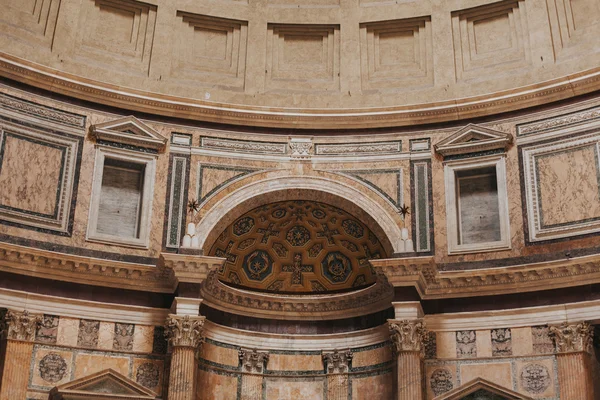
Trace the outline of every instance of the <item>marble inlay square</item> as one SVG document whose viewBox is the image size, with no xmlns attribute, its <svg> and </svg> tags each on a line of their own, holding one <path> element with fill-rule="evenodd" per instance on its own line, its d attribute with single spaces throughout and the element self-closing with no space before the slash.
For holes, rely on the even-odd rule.
<svg viewBox="0 0 600 400">
<path fill-rule="evenodd" d="M 113 350 L 121 350 L 130 351 L 133 349 L 134 333 L 135 328 L 136 328 L 134 324 L 130 324 L 116 323 L 114 329 Z"/>
<path fill-rule="evenodd" d="M 510 328 L 499 328 L 491 330 L 492 356 L 512 356 L 512 334 Z"/>
<path fill-rule="evenodd" d="M 520 356 L 529 355 L 533 354 L 533 344 L 532 327 L 524 327 L 522 328 L 511 328 L 511 336 L 512 354 L 515 356 Z"/>
<path fill-rule="evenodd" d="M 99 321 L 87 320 L 81 319 L 79 325 L 79 329 L 78 333 L 77 346 L 82 347 L 96 348 L 98 345 L 99 329 L 100 323 Z"/>
<path fill-rule="evenodd" d="M 162 393 L 163 380 L 164 370 L 164 362 L 160 360 L 155 360 L 139 358 L 133 358 L 133 380 L 139 384 L 155 392 L 159 397 Z"/>
<path fill-rule="evenodd" d="M 472 330 L 465 331 L 456 331 L 456 358 L 468 358 L 477 357 L 477 352 L 476 331 Z"/>
<path fill-rule="evenodd" d="M 139 352 L 148 353 L 152 352 L 154 333 L 154 327 L 146 325 L 136 325 L 135 330 L 133 336 L 133 351 Z"/>
<path fill-rule="evenodd" d="M 31 378 L 31 385 L 49 388 L 54 387 L 70 381 L 73 354 L 69 351 L 61 351 L 53 349 L 40 348 L 36 348 L 34 354 L 34 363 Z"/>
<path fill-rule="evenodd" d="M 554 353 L 554 343 L 550 335 L 548 326 L 533 326 L 531 328 L 533 347 L 533 354 L 549 354 Z"/>
<path fill-rule="evenodd" d="M 98 348 L 101 349 L 111 350 L 113 347 L 113 343 L 115 335 L 115 324 L 110 322 L 100 322 L 98 338 Z"/>
<path fill-rule="evenodd" d="M 64 317 L 60 317 L 59 320 L 58 330 L 56 343 L 59 345 L 72 346 L 77 346 L 78 339 L 79 325 L 79 319 L 76 319 Z"/>
<path fill-rule="evenodd" d="M 540 399 L 553 398 L 556 396 L 555 385 L 555 374 L 554 361 L 550 358 L 532 361 L 517 361 L 516 368 L 516 372 L 517 390 L 535 399 Z"/>
<path fill-rule="evenodd" d="M 456 332 L 436 332 L 437 358 L 444 359 L 453 359 L 457 357 L 457 347 Z"/>
<path fill-rule="evenodd" d="M 58 331 L 59 317 L 57 316 L 44 314 L 41 322 L 37 329 L 36 334 L 36 341 L 49 344 L 54 344 L 57 340 Z"/>
</svg>

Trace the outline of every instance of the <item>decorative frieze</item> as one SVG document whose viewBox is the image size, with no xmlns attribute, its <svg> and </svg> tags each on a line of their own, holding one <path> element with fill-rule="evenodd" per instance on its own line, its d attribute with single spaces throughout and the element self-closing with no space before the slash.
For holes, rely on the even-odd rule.
<svg viewBox="0 0 600 400">
<path fill-rule="evenodd" d="M 21 311 L 8 310 L 5 315 L 1 330 L 0 331 L 1 335 L 0 336 L 9 340 L 24 341 L 33 342 L 35 339 L 36 330 L 42 319 L 40 314 L 30 314 L 27 310 Z"/>
<path fill-rule="evenodd" d="M 265 369 L 269 359 L 269 354 L 266 352 L 261 352 L 254 349 L 247 349 L 241 348 L 238 353 L 241 365 L 243 371 L 253 373 L 263 373 Z"/>
<path fill-rule="evenodd" d="M 315 154 L 320 155 L 341 155 L 345 156 L 366 155 L 400 153 L 402 150 L 402 141 L 394 141 L 392 142 L 380 142 L 358 143 L 332 144 L 319 144 L 315 145 Z"/>
<path fill-rule="evenodd" d="M 324 352 L 322 355 L 322 359 L 327 373 L 345 373 L 349 371 L 352 358 L 353 358 L 353 354 L 351 350 L 343 351 L 334 350 L 333 352 Z"/>
<path fill-rule="evenodd" d="M 172 314 L 169 314 L 166 321 L 166 335 L 171 345 L 175 347 L 189 347 L 196 348 L 203 342 L 203 329 L 205 317 L 200 317 L 180 316 Z"/>
<path fill-rule="evenodd" d="M 251 141 L 205 137 L 201 137 L 200 142 L 200 147 L 210 149 L 235 152 L 243 152 L 259 154 L 277 154 L 281 155 L 286 154 L 287 147 L 286 143 Z"/>
<path fill-rule="evenodd" d="M 408 320 L 388 320 L 390 332 L 390 336 L 393 348 L 396 353 L 411 351 L 416 352 L 422 350 L 426 334 L 426 327 L 422 319 L 410 321 Z"/>
<path fill-rule="evenodd" d="M 550 333 L 554 340 L 557 352 L 559 353 L 580 352 L 591 352 L 592 350 L 593 327 L 588 322 L 582 322 L 575 324 L 570 324 L 566 322 L 558 326 L 550 326 Z"/>
</svg>

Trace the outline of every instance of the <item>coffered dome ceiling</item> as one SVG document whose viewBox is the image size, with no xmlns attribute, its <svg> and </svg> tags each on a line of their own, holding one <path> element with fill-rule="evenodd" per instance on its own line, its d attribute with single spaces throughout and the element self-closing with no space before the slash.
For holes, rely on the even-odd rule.
<svg viewBox="0 0 600 400">
<path fill-rule="evenodd" d="M 384 250 L 377 237 L 363 224 L 345 211 L 330 205 L 313 201 L 296 200 L 275 203 L 259 207 L 243 215 L 225 229 L 210 250 L 209 255 L 228 259 L 218 276 L 221 281 L 235 286 L 265 291 L 302 293 L 349 290 L 364 287 L 375 282 L 376 278 L 368 259 L 385 258 Z"/>
</svg>

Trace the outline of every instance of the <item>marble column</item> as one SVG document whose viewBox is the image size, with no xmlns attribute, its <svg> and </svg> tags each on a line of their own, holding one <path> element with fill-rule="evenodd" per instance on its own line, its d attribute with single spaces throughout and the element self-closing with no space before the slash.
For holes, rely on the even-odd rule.
<svg viewBox="0 0 600 400">
<path fill-rule="evenodd" d="M 326 372 L 327 372 L 328 386 L 328 400 L 347 400 L 349 396 L 348 375 L 353 354 L 350 350 L 342 351 L 335 350 L 332 352 L 323 352 L 322 357 Z"/>
<path fill-rule="evenodd" d="M 417 400 L 423 398 L 423 343 L 426 332 L 424 322 L 420 319 L 415 320 L 388 320 L 393 349 L 397 359 L 397 400 Z"/>
<path fill-rule="evenodd" d="M 3 368 L 1 372 L 0 391 L 0 400 L 6 400 L 25 399 L 27 396 L 27 391 L 31 361 L 33 349 L 33 344 L 37 327 L 41 320 L 41 315 L 30 314 L 27 310 L 22 312 L 8 310 L 5 316 L 2 331 L 2 338 L 6 340 Z"/>
<path fill-rule="evenodd" d="M 566 322 L 558 326 L 550 326 L 550 332 L 554 340 L 557 354 L 558 374 L 561 400 L 594 400 L 594 388 L 592 364 L 592 346 L 593 328 L 586 322 L 571 324 Z"/>
<path fill-rule="evenodd" d="M 203 339 L 203 328 L 205 317 L 185 315 L 185 316 L 171 314 L 167 317 L 166 326 L 166 334 L 172 349 L 168 394 L 168 400 L 194 400 L 196 391 L 195 385 L 196 381 L 196 351 L 201 344 Z"/>
<path fill-rule="evenodd" d="M 241 400 L 249 400 L 262 399 L 263 375 L 264 371 L 269 359 L 269 354 L 265 352 L 260 352 L 255 349 L 245 349 L 243 348 L 239 350 L 239 356 L 243 373 L 242 377 Z"/>
</svg>

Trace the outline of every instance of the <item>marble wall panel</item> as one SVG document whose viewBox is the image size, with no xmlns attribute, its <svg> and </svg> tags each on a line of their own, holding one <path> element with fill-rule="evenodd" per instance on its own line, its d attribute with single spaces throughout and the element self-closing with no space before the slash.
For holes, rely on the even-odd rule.
<svg viewBox="0 0 600 400">
<path fill-rule="evenodd" d="M 326 387 L 325 384 L 327 378 L 295 378 L 295 379 L 267 377 L 265 380 L 265 388 L 266 396 L 263 397 L 267 400 L 292 399 L 299 400 L 325 400 Z"/>
<path fill-rule="evenodd" d="M 238 349 L 230 347 L 226 347 L 221 345 L 216 345 L 207 340 L 202 346 L 201 353 L 203 359 L 212 362 L 220 364 L 234 367 L 238 367 L 239 363 L 239 356 Z"/>
<path fill-rule="evenodd" d="M 499 328 L 491 330 L 491 344 L 492 356 L 512 356 L 512 333 L 510 328 Z"/>
<path fill-rule="evenodd" d="M 101 321 L 100 323 L 98 337 L 98 349 L 102 349 L 109 350 L 113 349 L 113 345 L 115 334 L 115 324 L 110 322 L 105 322 Z"/>
<path fill-rule="evenodd" d="M 136 325 L 133 336 L 132 350 L 136 352 L 147 353 L 151 353 L 153 344 L 154 334 L 154 327 L 146 325 Z"/>
<path fill-rule="evenodd" d="M 469 330 L 465 331 L 459 331 L 455 332 L 456 342 L 456 358 L 472 358 L 477 357 L 477 332 L 473 330 Z"/>
<path fill-rule="evenodd" d="M 370 400 L 374 399 L 383 400 L 392 400 L 394 397 L 393 388 L 394 386 L 393 381 L 395 378 L 394 373 L 391 372 L 373 376 L 361 377 L 353 377 L 351 382 L 352 388 L 352 400 Z"/>
<path fill-rule="evenodd" d="M 66 351 L 38 346 L 35 345 L 32 362 L 32 369 L 30 379 L 30 385 L 36 387 L 49 388 L 63 384 L 71 380 L 71 374 L 73 363 L 73 353 L 70 351 Z"/>
<path fill-rule="evenodd" d="M 113 350 L 120 351 L 130 351 L 133 349 L 134 333 L 137 327 L 133 324 L 115 323 L 114 331 L 113 346 Z"/>
<path fill-rule="evenodd" d="M 352 368 L 356 368 L 379 364 L 387 362 L 392 360 L 392 352 L 390 346 L 383 346 L 371 350 L 359 351 L 353 351 Z"/>
<path fill-rule="evenodd" d="M 238 385 L 242 385 L 238 378 L 235 374 L 223 373 L 215 373 L 201 369 L 198 369 L 197 380 L 196 398 L 199 400 L 238 400 L 239 396 Z"/>
<path fill-rule="evenodd" d="M 533 354 L 533 342 L 532 327 L 524 327 L 522 328 L 511 328 L 511 342 L 512 354 L 515 356 L 522 356 L 529 355 Z"/>
<path fill-rule="evenodd" d="M 531 326 L 533 354 L 550 354 L 554 352 L 554 343 L 550 335 L 549 326 Z"/>
<path fill-rule="evenodd" d="M 316 355 L 282 354 L 270 353 L 269 363 L 267 367 L 269 371 L 321 371 L 324 369 L 320 353 Z"/>
<path fill-rule="evenodd" d="M 60 317 L 59 322 L 56 342 L 58 345 L 73 346 L 77 346 L 79 329 L 80 322 L 79 319 L 76 319 L 64 317 Z"/>
<path fill-rule="evenodd" d="M 82 347 L 92 348 L 96 348 L 98 344 L 100 321 L 80 319 L 79 326 L 77 342 L 77 346 Z"/>
<path fill-rule="evenodd" d="M 74 366 L 74 373 L 73 378 L 76 379 L 110 368 L 125 376 L 129 376 L 129 367 L 130 359 L 129 357 L 115 356 L 104 354 L 96 354 L 79 352 L 75 357 Z"/>
<path fill-rule="evenodd" d="M 457 357 L 457 349 L 456 332 L 436 332 L 437 352 L 437 358 L 446 359 L 452 358 L 452 359 Z"/>
<path fill-rule="evenodd" d="M 466 363 L 459 366 L 461 383 L 465 383 L 480 377 L 505 387 L 512 388 L 512 379 L 511 362 L 486 363 L 484 364 L 468 364 Z"/>
<path fill-rule="evenodd" d="M 58 329 L 59 321 L 59 316 L 43 314 L 41 323 L 37 327 L 35 340 L 38 342 L 50 344 L 55 344 L 57 340 Z"/>
<path fill-rule="evenodd" d="M 493 352 L 493 344 L 490 332 L 489 330 L 476 330 L 476 356 L 480 358 L 485 357 L 491 357 Z"/>
<path fill-rule="evenodd" d="M 141 358 L 134 358 L 132 365 L 132 379 L 143 386 L 155 392 L 160 397 L 162 393 L 164 374 L 164 362 L 161 360 L 156 360 Z"/>
</svg>

